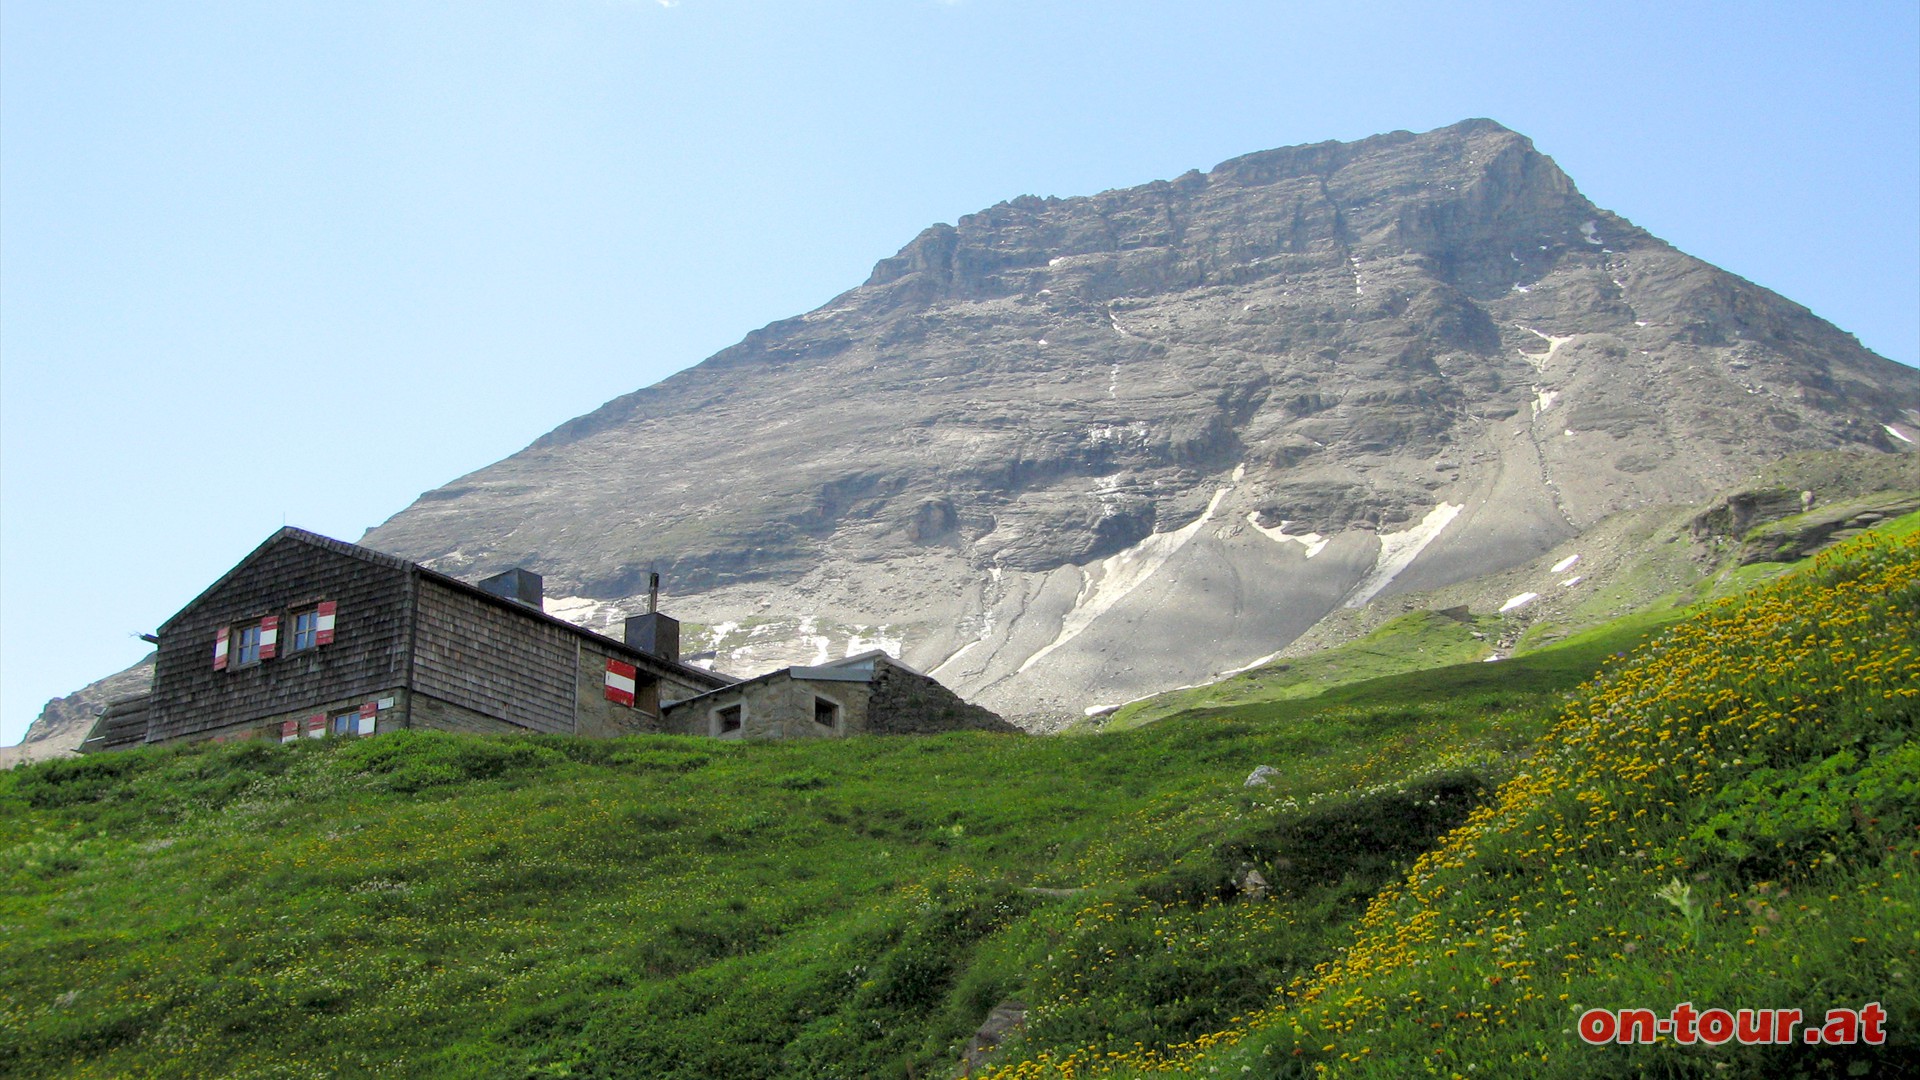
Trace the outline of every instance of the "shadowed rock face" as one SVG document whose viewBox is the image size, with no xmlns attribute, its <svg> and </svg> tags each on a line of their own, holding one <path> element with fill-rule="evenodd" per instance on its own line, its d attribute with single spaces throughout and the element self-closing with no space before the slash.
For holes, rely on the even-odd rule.
<svg viewBox="0 0 1920 1080">
<path fill-rule="evenodd" d="M 860 285 L 813 312 L 765 327 L 699 365 L 563 425 L 522 452 L 425 495 L 362 542 L 467 577 L 525 564 L 597 626 L 640 604 L 650 566 L 665 573 L 675 614 L 705 623 L 721 667 L 750 673 L 884 640 L 964 694 L 1010 717 L 1060 717 L 1204 678 L 1275 652 L 1331 611 L 1404 591 L 1432 588 L 1527 561 L 1622 508 L 1701 501 L 1789 450 L 1840 447 L 1904 453 L 1920 435 L 1920 374 L 1880 358 L 1800 306 L 1688 256 L 1589 201 L 1524 137 L 1482 119 L 1435 131 L 1260 152 L 1164 182 L 1074 199 L 1023 197 L 923 232 Z"/>
</svg>

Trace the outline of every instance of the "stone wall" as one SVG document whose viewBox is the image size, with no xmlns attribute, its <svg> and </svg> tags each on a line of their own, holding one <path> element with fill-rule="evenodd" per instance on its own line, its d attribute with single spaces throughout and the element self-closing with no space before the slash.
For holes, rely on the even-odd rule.
<svg viewBox="0 0 1920 1080">
<path fill-rule="evenodd" d="M 657 733 L 665 730 L 660 717 L 661 678 L 638 663 L 632 654 L 604 647 L 590 639 L 581 638 L 577 649 L 576 692 L 576 734 L 588 737 L 613 737 L 626 734 Z M 637 666 L 634 706 L 628 706 L 608 699 L 606 692 L 606 666 L 609 659 Z M 680 697 L 691 696 L 687 690 L 676 688 Z"/>
<path fill-rule="evenodd" d="M 927 734 L 960 730 L 982 730 L 1013 733 L 1020 730 L 988 709 L 968 703 L 936 680 L 883 661 L 877 664 L 868 708 L 870 720 L 865 730 L 875 734 Z"/>
<path fill-rule="evenodd" d="M 982 730 L 1013 733 L 1020 730 L 988 710 L 969 704 L 935 680 L 881 659 L 874 662 L 872 678 L 811 678 L 795 675 L 792 669 L 708 695 L 693 704 L 671 708 L 662 729 L 675 733 L 729 738 L 766 739 L 831 737 L 861 734 L 928 734 L 960 730 Z M 738 732 L 721 733 L 717 714 L 736 705 L 743 709 Z M 836 722 L 830 727 L 815 721 L 817 698 L 837 705 Z"/>
<path fill-rule="evenodd" d="M 690 706 L 675 711 L 669 726 L 674 732 L 730 739 L 767 739 L 833 737 L 866 729 L 868 684 L 860 681 L 797 680 L 785 671 L 776 675 L 717 692 Z M 829 700 L 839 707 L 836 724 L 830 728 L 815 722 L 815 697 Z M 738 732 L 721 733 L 717 714 L 735 705 L 742 708 L 742 727 Z"/>
</svg>

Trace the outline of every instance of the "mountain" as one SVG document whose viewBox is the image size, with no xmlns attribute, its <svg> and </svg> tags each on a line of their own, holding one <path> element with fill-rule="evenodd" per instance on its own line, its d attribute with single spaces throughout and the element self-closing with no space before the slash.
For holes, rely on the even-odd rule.
<svg viewBox="0 0 1920 1080">
<path fill-rule="evenodd" d="M 1905 453 L 1920 436 L 1920 373 L 1878 357 L 1801 306 L 1685 254 L 1591 201 L 1524 137 L 1485 119 L 1438 130 L 1264 151 L 1165 181 L 1075 199 L 1021 197 L 923 232 L 858 286 L 810 313 L 764 327 L 702 363 L 560 426 L 521 452 L 424 495 L 361 542 L 465 576 L 523 564 L 546 575 L 557 610 L 599 626 L 636 607 L 650 568 L 664 572 L 674 612 L 697 622 L 720 667 L 750 671 L 880 643 L 990 708 L 1040 724 L 1233 669 L 1276 652 L 1331 613 L 1519 565 L 1633 507 L 1702 502 L 1789 451 L 1836 448 Z"/>
<path fill-rule="evenodd" d="M 550 611 L 605 630 L 643 606 L 647 571 L 662 570 L 688 648 L 741 675 L 883 646 L 996 712 L 1042 728 L 1315 645 L 1350 639 L 1416 602 L 1485 614 L 1531 593 L 1543 598 L 1517 615 L 1594 622 L 1689 579 L 1681 546 L 1641 552 L 1672 537 L 1663 507 L 1694 507 L 1762 481 L 1842 498 L 1876 487 L 1914 488 L 1912 457 L 1866 488 L 1820 470 L 1760 478 L 1770 463 L 1801 450 L 1906 455 L 1920 436 L 1920 373 L 1878 357 L 1801 306 L 1689 256 L 1590 201 L 1524 137 L 1484 119 L 1443 129 L 1264 151 L 1166 181 L 1069 200 L 1026 196 L 924 231 L 857 286 L 810 313 L 769 325 L 702 363 L 562 425 L 518 454 L 425 494 L 361 542 L 470 578 L 521 564 L 547 575 Z M 49 704 L 23 752 L 80 723 L 68 697 Z"/>
</svg>

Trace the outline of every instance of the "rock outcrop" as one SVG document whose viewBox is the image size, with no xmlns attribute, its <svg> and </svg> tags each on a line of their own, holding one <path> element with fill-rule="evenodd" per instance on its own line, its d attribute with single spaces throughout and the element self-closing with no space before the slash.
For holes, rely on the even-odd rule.
<svg viewBox="0 0 1920 1080">
<path fill-rule="evenodd" d="M 111 703 L 147 691 L 151 684 L 154 658 L 150 655 L 134 666 L 94 682 L 70 695 L 50 700 L 39 716 L 29 727 L 19 745 L 0 748 L 0 769 L 19 763 L 75 753 L 101 712 Z"/>
</svg>

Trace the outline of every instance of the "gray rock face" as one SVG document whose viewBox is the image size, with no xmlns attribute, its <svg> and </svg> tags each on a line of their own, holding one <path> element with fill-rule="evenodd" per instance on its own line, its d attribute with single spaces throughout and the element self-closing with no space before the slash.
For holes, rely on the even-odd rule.
<svg viewBox="0 0 1920 1080">
<path fill-rule="evenodd" d="M 858 286 L 813 312 L 765 327 L 699 365 L 563 425 L 522 452 L 425 495 L 362 542 L 467 577 L 522 564 L 543 573 L 565 612 L 602 624 L 639 605 L 650 567 L 666 575 L 674 613 L 699 622 L 720 667 L 750 673 L 883 642 L 982 705 L 1038 725 L 1235 668 L 1276 652 L 1331 612 L 1521 564 L 1625 508 L 1701 501 L 1790 450 L 1842 447 L 1906 453 L 1920 437 L 1920 374 L 1875 356 L 1800 306 L 1688 256 L 1591 202 L 1522 136 L 1479 119 L 1439 130 L 1260 152 L 1164 182 L 1073 199 L 1022 197 L 926 230 Z"/>
<path fill-rule="evenodd" d="M 16 747 L 0 747 L 0 769 L 19 763 L 67 755 L 75 751 L 92 727 L 99 713 L 112 702 L 144 692 L 150 689 L 154 658 L 150 655 L 136 665 L 90 684 L 70 695 L 50 700 Z"/>
<path fill-rule="evenodd" d="M 963 1054 L 959 1076 L 970 1077 L 988 1063 L 993 1053 L 1008 1036 L 1023 1030 L 1029 1009 L 1023 1002 L 1009 999 L 995 1006 L 970 1040 Z"/>
</svg>

